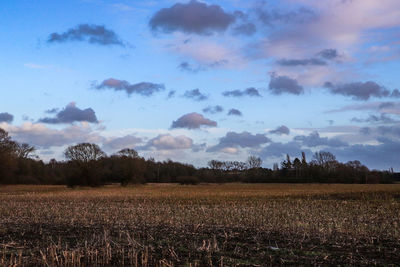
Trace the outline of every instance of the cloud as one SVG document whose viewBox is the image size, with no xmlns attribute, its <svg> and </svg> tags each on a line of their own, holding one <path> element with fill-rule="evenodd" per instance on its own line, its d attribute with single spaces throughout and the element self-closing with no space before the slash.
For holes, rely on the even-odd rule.
<svg viewBox="0 0 400 267">
<path fill-rule="evenodd" d="M 52 114 L 54 114 L 58 112 L 60 110 L 57 108 L 53 108 L 51 109 L 45 110 L 45 113 Z"/>
<path fill-rule="evenodd" d="M 187 3 L 178 3 L 169 8 L 164 8 L 156 12 L 149 21 L 149 25 L 153 31 L 161 31 L 165 33 L 169 33 L 179 31 L 186 33 L 192 33 L 202 35 L 209 35 L 215 32 L 221 32 L 226 30 L 229 26 L 235 22 L 235 16 L 226 12 L 218 5 L 211 5 L 193 0 Z"/>
<path fill-rule="evenodd" d="M 23 143 L 28 143 L 36 147 L 46 149 L 52 147 L 57 147 L 83 142 L 100 143 L 105 139 L 97 133 L 93 131 L 87 122 L 76 125 L 72 125 L 66 128 L 60 130 L 47 128 L 45 124 L 27 122 L 19 126 L 14 126 L 2 123 L 0 127 L 4 129 L 10 133 L 10 136 L 17 141 Z"/>
<path fill-rule="evenodd" d="M 363 1 L 357 0 L 350 1 L 346 0 L 316 1 L 302 0 L 295 3 L 300 4 L 307 10 L 311 10 L 309 18 L 299 22 L 285 24 L 281 23 L 271 24 L 271 16 L 267 16 L 266 23 L 276 27 L 270 27 L 270 33 L 261 43 L 262 50 L 266 56 L 287 56 L 292 57 L 296 55 L 305 55 L 310 54 L 317 49 L 323 49 L 327 47 L 334 47 L 342 50 L 349 51 L 353 50 L 357 47 L 361 47 L 367 42 L 373 42 L 375 45 L 381 41 L 388 43 L 394 43 L 396 29 L 399 25 L 398 14 L 400 3 L 395 0 L 385 0 L 381 1 L 367 0 Z M 295 22 L 295 17 L 291 18 L 289 15 L 288 22 Z"/>
<path fill-rule="evenodd" d="M 366 101 L 371 97 L 376 97 L 381 98 L 390 96 L 390 91 L 384 87 L 372 81 L 365 82 L 356 82 L 338 85 L 335 85 L 327 81 L 324 86 L 331 92 L 329 93 L 347 96 L 351 96 L 354 100 L 362 100 Z"/>
<path fill-rule="evenodd" d="M 355 117 L 351 119 L 352 122 L 361 123 L 383 123 L 387 124 L 399 122 L 390 117 L 385 114 L 380 114 L 379 116 L 375 115 L 371 115 L 367 118 L 365 119 L 357 118 Z"/>
<path fill-rule="evenodd" d="M 259 154 L 263 159 L 271 157 L 281 157 L 287 154 L 288 154 L 293 157 L 300 157 L 303 151 L 307 154 L 311 154 L 312 152 L 308 149 L 302 149 L 301 144 L 297 142 L 292 141 L 287 143 L 273 142 L 263 148 L 259 153 Z"/>
<path fill-rule="evenodd" d="M 11 123 L 13 121 L 14 117 L 13 115 L 6 112 L 2 113 L 0 113 L 0 122 L 4 122 Z"/>
<path fill-rule="evenodd" d="M 62 43 L 70 41 L 84 41 L 93 44 L 97 44 L 106 46 L 111 45 L 117 45 L 124 46 L 123 42 L 119 38 L 117 34 L 113 31 L 108 29 L 101 25 L 85 24 L 81 24 L 69 29 L 65 32 L 60 34 L 58 33 L 51 33 L 47 41 L 49 43 L 56 43 L 54 42 Z"/>
<path fill-rule="evenodd" d="M 174 90 L 172 90 L 168 92 L 167 99 L 173 98 L 176 94 L 176 91 Z"/>
<path fill-rule="evenodd" d="M 130 83 L 124 80 L 120 80 L 111 78 L 108 79 L 103 81 L 100 85 L 94 86 L 94 88 L 99 90 L 104 89 L 112 89 L 116 91 L 124 91 L 129 95 L 134 94 L 132 93 L 138 94 L 144 96 L 150 96 L 157 92 L 159 92 L 165 90 L 165 86 L 162 84 L 157 84 L 149 82 L 143 82 L 134 84 L 130 84 Z"/>
<path fill-rule="evenodd" d="M 395 125 L 391 126 L 381 126 L 377 127 L 378 132 L 382 135 L 387 136 L 392 136 L 396 138 L 400 137 L 400 125 Z"/>
<path fill-rule="evenodd" d="M 400 91 L 398 89 L 394 89 L 391 94 L 390 97 L 395 98 L 400 98 Z"/>
<path fill-rule="evenodd" d="M 218 105 L 214 106 L 209 106 L 203 109 L 203 112 L 206 113 L 214 114 L 219 113 L 224 111 L 222 110 L 224 110 L 222 106 Z"/>
<path fill-rule="evenodd" d="M 320 137 L 319 133 L 315 131 L 316 132 L 313 132 L 307 136 L 301 135 L 303 136 L 297 136 L 292 140 L 301 142 L 302 145 L 309 147 L 327 146 L 330 147 L 344 147 L 348 146 L 348 144 L 336 138 Z"/>
<path fill-rule="evenodd" d="M 271 26 L 275 24 L 288 24 L 293 23 L 300 24 L 311 21 L 316 17 L 315 12 L 311 10 L 303 7 L 295 11 L 288 12 L 284 12 L 277 10 L 265 10 L 264 6 L 266 6 L 265 1 L 257 8 L 256 13 L 259 21 L 266 25 Z"/>
<path fill-rule="evenodd" d="M 221 60 L 218 60 L 206 63 L 194 65 L 190 63 L 185 61 L 178 65 L 178 70 L 179 68 L 182 72 L 183 71 L 191 73 L 197 73 L 201 71 L 205 71 L 210 68 L 217 68 L 225 65 L 228 64 L 228 60 L 223 59 L 219 59 Z"/>
<path fill-rule="evenodd" d="M 395 114 L 400 115 L 400 102 L 368 102 L 370 103 L 357 104 L 344 106 L 340 108 L 326 111 L 326 113 L 346 112 L 347 111 L 369 111 L 369 110 L 373 111 L 377 111 L 381 113 L 391 114 Z"/>
<path fill-rule="evenodd" d="M 337 50 L 335 49 L 323 49 L 325 50 L 321 50 L 318 54 L 317 52 L 317 55 L 323 58 L 328 60 L 332 60 L 338 57 L 339 56 Z"/>
<path fill-rule="evenodd" d="M 246 96 L 257 97 L 261 97 L 261 96 L 258 90 L 252 87 L 242 90 L 238 90 L 226 91 L 222 93 L 223 96 L 230 97 L 241 97 Z"/>
<path fill-rule="evenodd" d="M 189 90 L 184 93 L 183 97 L 194 100 L 195 101 L 203 101 L 208 99 L 208 96 L 202 93 L 201 93 L 199 89 L 192 89 L 194 90 Z"/>
<path fill-rule="evenodd" d="M 121 137 L 117 137 L 107 138 L 107 139 L 103 141 L 103 148 L 107 150 L 119 151 L 120 150 L 126 148 L 132 148 L 137 146 L 137 144 L 141 143 L 142 139 L 133 135 L 128 135 Z"/>
<path fill-rule="evenodd" d="M 321 66 L 326 65 L 328 64 L 324 61 L 320 59 L 315 58 L 312 58 L 308 59 L 282 59 L 277 61 L 277 65 L 278 64 L 281 66 L 289 67 L 294 66 L 303 66 L 312 65 Z"/>
<path fill-rule="evenodd" d="M 371 133 L 371 129 L 368 127 L 364 127 L 360 129 L 359 132 L 364 135 L 370 135 Z"/>
<path fill-rule="evenodd" d="M 242 116 L 242 112 L 240 110 L 232 108 L 233 109 L 230 109 L 227 115 L 234 116 Z"/>
<path fill-rule="evenodd" d="M 170 150 L 187 149 L 191 149 L 193 146 L 193 140 L 190 138 L 184 135 L 176 136 L 175 137 L 169 134 L 161 134 L 154 138 L 149 140 L 145 146 L 138 148 L 140 149 L 147 150 L 151 149 L 162 150 Z"/>
<path fill-rule="evenodd" d="M 290 133 L 290 129 L 284 125 L 278 127 L 274 130 L 269 131 L 269 133 L 274 134 L 281 135 L 283 134 L 288 135 Z"/>
<path fill-rule="evenodd" d="M 210 127 L 215 127 L 217 126 L 217 122 L 211 120 L 204 117 L 203 115 L 193 112 L 194 113 L 189 113 L 182 116 L 175 121 L 174 120 L 171 127 L 172 129 L 177 128 L 198 129 L 203 126 Z"/>
<path fill-rule="evenodd" d="M 219 142 L 217 145 L 210 147 L 206 150 L 208 152 L 225 151 L 238 151 L 236 150 L 238 147 L 245 148 L 257 148 L 263 144 L 270 142 L 272 141 L 263 134 L 256 134 L 254 135 L 246 131 L 240 133 L 232 132 L 228 132 L 224 137 L 220 138 Z"/>
<path fill-rule="evenodd" d="M 398 151 L 400 151 L 400 142 L 397 140 L 392 140 L 384 138 L 379 138 L 379 145 L 359 144 L 354 145 L 341 149 L 340 148 L 327 150 L 336 155 L 339 160 L 349 161 L 350 160 L 360 160 L 364 164 L 371 168 L 375 168 L 383 170 L 387 170 L 392 167 L 396 168 L 398 171 L 400 168 L 400 164 L 398 158 Z"/>
<path fill-rule="evenodd" d="M 204 71 L 205 69 L 204 67 L 200 66 L 194 66 L 191 64 L 187 62 L 182 62 L 182 63 L 178 65 L 178 69 L 181 69 L 179 70 L 184 71 L 192 73 L 196 73 L 200 71 Z"/>
<path fill-rule="evenodd" d="M 53 124 L 67 123 L 80 122 L 85 122 L 98 123 L 97 117 L 96 116 L 94 110 L 90 108 L 84 109 L 83 110 L 78 108 L 74 102 L 69 103 L 66 107 L 56 114 L 56 117 L 52 118 L 50 117 L 46 117 L 39 120 L 39 122 Z"/>
<path fill-rule="evenodd" d="M 304 91 L 303 87 L 298 84 L 297 80 L 291 78 L 287 76 L 277 76 L 273 74 L 270 81 L 269 86 L 269 90 L 274 94 L 279 95 L 283 93 L 286 93 L 298 95 L 299 95 L 305 92 Z"/>
<path fill-rule="evenodd" d="M 237 26 L 233 29 L 233 33 L 236 35 L 244 35 L 249 36 L 253 35 L 256 31 L 257 30 L 255 25 L 253 24 L 255 23 L 248 22 L 246 23 L 244 23 Z"/>
</svg>

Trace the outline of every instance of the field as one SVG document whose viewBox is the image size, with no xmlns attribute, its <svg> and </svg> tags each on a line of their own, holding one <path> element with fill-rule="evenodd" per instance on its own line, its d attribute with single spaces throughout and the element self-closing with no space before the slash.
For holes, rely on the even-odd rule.
<svg viewBox="0 0 400 267">
<path fill-rule="evenodd" d="M 86 188 L 70 189 L 60 186 L 0 186 L 0 266 L 30 266 L 34 265 L 47 266 L 189 266 L 257 266 L 294 264 L 313 265 L 339 264 L 344 265 L 394 265 L 400 263 L 400 185 L 364 185 L 238 184 L 183 186 L 168 184 L 148 185 L 127 187 L 111 186 L 95 189 Z"/>
</svg>

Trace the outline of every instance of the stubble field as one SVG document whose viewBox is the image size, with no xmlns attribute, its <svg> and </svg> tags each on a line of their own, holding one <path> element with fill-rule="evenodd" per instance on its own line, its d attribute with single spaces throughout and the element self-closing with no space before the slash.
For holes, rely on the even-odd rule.
<svg viewBox="0 0 400 267">
<path fill-rule="evenodd" d="M 168 184 L 151 184 L 147 185 L 127 187 L 111 186 L 95 189 L 87 188 L 71 189 L 61 186 L 0 186 L 0 266 L 31 266 L 194 266 L 260 266 L 293 264 L 314 265 L 338 264 L 351 265 L 394 265 L 400 263 L 400 185 L 314 185 L 292 184 L 236 184 L 183 186 Z"/>
</svg>

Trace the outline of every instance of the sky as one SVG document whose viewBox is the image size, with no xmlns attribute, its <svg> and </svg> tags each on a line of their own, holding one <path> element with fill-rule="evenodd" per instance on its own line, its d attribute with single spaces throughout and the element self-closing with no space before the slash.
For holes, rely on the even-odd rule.
<svg viewBox="0 0 400 267">
<path fill-rule="evenodd" d="M 245 161 L 250 154 L 261 157 L 266 168 L 280 162 L 289 154 L 293 159 L 305 152 L 309 161 L 316 151 L 330 151 L 342 162 L 357 160 L 372 169 L 400 171 L 400 0 L 302 0 L 258 1 L 247 0 L 193 1 L 74 0 L 64 1 L 42 0 L 14 0 L 0 2 L 0 78 L 2 82 L 0 104 L 0 126 L 15 140 L 36 146 L 36 154 L 45 161 L 50 159 L 65 160 L 63 153 L 66 147 L 83 142 L 97 143 L 109 156 L 124 148 L 134 148 L 142 157 L 185 162 L 203 168 L 211 159 Z"/>
</svg>

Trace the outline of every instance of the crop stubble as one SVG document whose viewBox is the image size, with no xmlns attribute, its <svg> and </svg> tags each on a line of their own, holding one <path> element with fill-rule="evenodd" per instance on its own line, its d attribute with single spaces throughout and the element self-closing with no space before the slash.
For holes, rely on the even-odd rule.
<svg viewBox="0 0 400 267">
<path fill-rule="evenodd" d="M 70 189 L 60 186 L 10 186 L 0 187 L 0 265 L 30 265 L 69 266 L 96 265 L 103 266 L 115 265 L 138 266 L 260 266 L 282 264 L 338 264 L 363 265 L 368 264 L 391 265 L 400 262 L 400 185 L 330 185 L 274 184 L 264 185 L 238 184 L 183 186 L 167 184 L 152 184 L 143 186 L 127 187 L 110 186 L 96 189 L 83 188 Z"/>
</svg>

